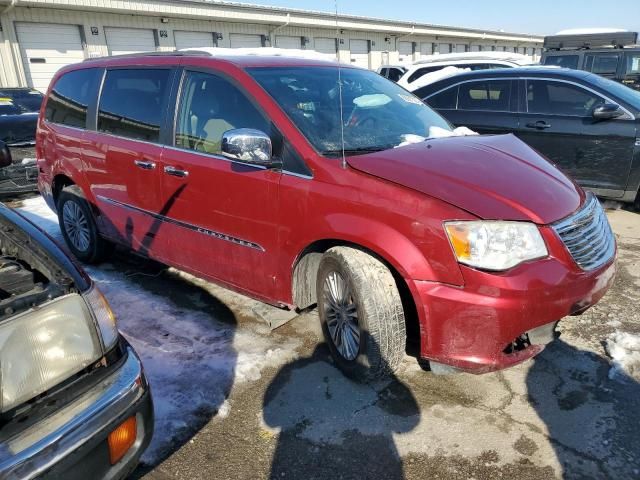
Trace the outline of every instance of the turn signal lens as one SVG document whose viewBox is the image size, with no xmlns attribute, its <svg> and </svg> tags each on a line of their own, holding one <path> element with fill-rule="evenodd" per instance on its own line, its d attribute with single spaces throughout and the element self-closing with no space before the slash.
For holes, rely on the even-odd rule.
<svg viewBox="0 0 640 480">
<path fill-rule="evenodd" d="M 137 424 L 136 417 L 132 416 L 119 425 L 116 429 L 111 432 L 108 437 L 108 444 L 111 464 L 113 465 L 120 461 L 135 442 L 137 435 Z"/>
</svg>

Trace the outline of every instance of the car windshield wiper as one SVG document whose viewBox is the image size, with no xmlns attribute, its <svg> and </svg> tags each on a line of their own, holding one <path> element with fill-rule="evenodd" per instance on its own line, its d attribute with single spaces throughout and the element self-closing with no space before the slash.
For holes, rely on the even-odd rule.
<svg viewBox="0 0 640 480">
<path fill-rule="evenodd" d="M 344 153 L 346 155 L 354 155 L 363 154 L 382 151 L 393 147 L 390 145 L 386 146 L 364 147 L 352 148 L 325 150 L 320 153 L 326 156 L 340 156 Z"/>
</svg>

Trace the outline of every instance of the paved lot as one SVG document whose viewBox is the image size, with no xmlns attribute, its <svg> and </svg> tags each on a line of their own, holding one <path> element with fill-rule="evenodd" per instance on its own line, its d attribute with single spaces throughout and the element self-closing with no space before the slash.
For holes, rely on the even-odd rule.
<svg viewBox="0 0 640 480">
<path fill-rule="evenodd" d="M 274 315 L 259 304 L 189 276 L 123 255 L 103 266 L 89 270 L 114 306 L 123 330 L 141 354 L 150 377 L 159 414 L 156 440 L 135 476 L 149 480 L 290 478 L 311 479 L 463 479 L 640 478 L 640 351 L 627 358 L 626 370 L 613 369 L 608 353 L 614 333 L 640 334 L 640 214 L 620 210 L 608 212 L 619 242 L 619 271 L 614 287 L 600 304 L 580 317 L 566 318 L 561 324 L 562 337 L 535 360 L 503 372 L 480 376 L 463 374 L 439 377 L 422 370 L 414 359 L 408 357 L 394 381 L 365 386 L 349 382 L 329 362 L 314 312 L 305 313 L 270 334 L 262 317 Z M 33 202 L 23 207 L 55 234 L 55 221 Z"/>
</svg>

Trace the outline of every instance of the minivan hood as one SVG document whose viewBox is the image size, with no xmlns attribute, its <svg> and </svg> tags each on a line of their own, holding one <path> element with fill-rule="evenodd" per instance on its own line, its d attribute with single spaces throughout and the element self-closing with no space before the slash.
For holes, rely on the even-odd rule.
<svg viewBox="0 0 640 480">
<path fill-rule="evenodd" d="M 484 219 L 532 221 L 538 224 L 548 224 L 565 217 L 578 209 L 584 198 L 584 192 L 548 161 L 513 135 L 452 137 L 428 140 L 411 145 L 369 154 L 348 157 L 347 162 L 353 168 L 438 198 Z"/>
</svg>

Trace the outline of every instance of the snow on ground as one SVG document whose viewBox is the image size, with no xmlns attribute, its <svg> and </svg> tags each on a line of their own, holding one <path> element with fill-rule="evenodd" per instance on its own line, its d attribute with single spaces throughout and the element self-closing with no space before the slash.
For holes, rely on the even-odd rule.
<svg viewBox="0 0 640 480">
<path fill-rule="evenodd" d="M 153 464 L 158 462 L 202 427 L 215 415 L 226 416 L 230 407 L 226 399 L 233 385 L 258 379 L 263 368 L 280 365 L 293 358 L 298 342 L 269 333 L 269 328 L 259 323 L 237 324 L 231 311 L 222 303 L 216 308 L 211 308 L 211 302 L 204 302 L 193 293 L 178 304 L 167 295 L 175 299 L 175 290 L 184 287 L 187 292 L 205 292 L 197 296 L 208 298 L 209 294 L 197 286 L 202 280 L 189 281 L 191 276 L 172 270 L 166 274 L 166 296 L 162 292 L 164 277 L 158 281 L 161 291 L 147 288 L 144 272 L 124 273 L 122 267 L 112 263 L 84 268 L 107 298 L 118 319 L 119 329 L 134 347 L 141 358 L 152 389 L 155 411 L 155 431 L 151 445 L 143 457 L 143 462 Z M 50 211 L 41 197 L 26 199 L 18 210 L 63 245 L 62 238 L 55 214 Z"/>
<path fill-rule="evenodd" d="M 613 361 L 613 365 L 609 373 L 609 379 L 620 378 L 626 378 L 630 377 L 636 380 L 640 381 L 640 335 L 635 335 L 619 331 L 611 335 L 607 341 L 607 350 Z"/>
</svg>

